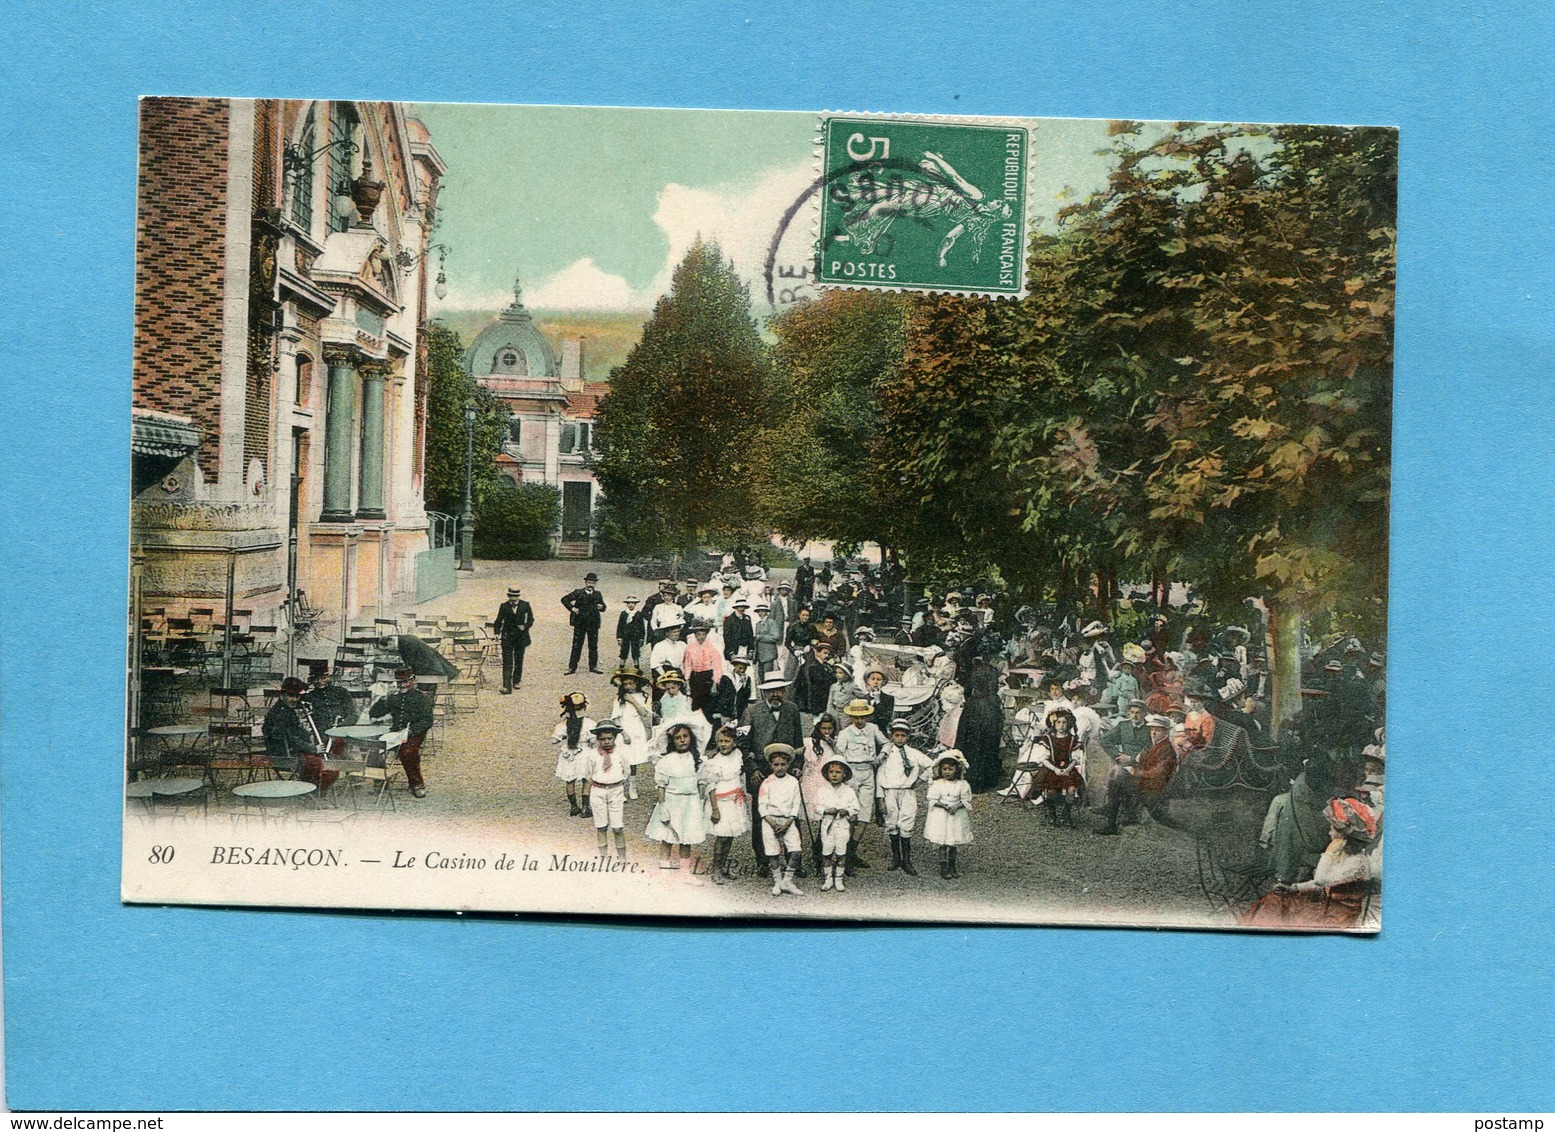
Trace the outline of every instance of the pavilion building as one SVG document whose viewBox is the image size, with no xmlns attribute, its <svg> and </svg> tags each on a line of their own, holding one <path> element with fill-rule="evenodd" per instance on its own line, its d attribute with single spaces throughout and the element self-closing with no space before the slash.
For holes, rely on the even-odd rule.
<svg viewBox="0 0 1555 1132">
<path fill-rule="evenodd" d="M 609 387 L 605 382 L 588 382 L 584 376 L 585 337 L 568 337 L 559 354 L 523 303 L 521 286 L 515 281 L 513 303 L 474 339 L 463 360 L 466 371 L 501 402 L 510 414 L 509 435 L 495 461 L 508 485 L 542 484 L 557 488 L 561 496 L 561 519 L 550 540 L 558 557 L 587 558 L 593 555 L 593 521 L 599 490 L 591 465 L 596 408 Z"/>
</svg>

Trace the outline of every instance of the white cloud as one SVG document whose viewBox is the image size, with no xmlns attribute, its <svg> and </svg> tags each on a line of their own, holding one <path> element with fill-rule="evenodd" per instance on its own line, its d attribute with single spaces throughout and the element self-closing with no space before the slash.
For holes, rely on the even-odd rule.
<svg viewBox="0 0 1555 1132">
<path fill-rule="evenodd" d="M 512 288 L 491 288 L 485 287 L 467 288 L 455 281 L 449 281 L 447 296 L 439 301 L 429 290 L 428 300 L 431 311 L 498 311 L 510 305 L 513 299 Z"/>
<path fill-rule="evenodd" d="M 654 220 L 669 240 L 666 264 L 645 290 L 649 305 L 670 287 L 672 274 L 698 236 L 718 242 L 724 255 L 751 287 L 753 300 L 760 303 L 765 293 L 764 272 L 769 245 L 785 212 L 815 179 L 814 162 L 806 160 L 791 166 L 771 168 L 753 181 L 707 189 L 692 188 L 671 182 L 659 192 Z M 808 215 L 796 216 L 794 223 L 808 228 L 812 222 Z"/>
<path fill-rule="evenodd" d="M 673 273 L 697 237 L 715 241 L 750 287 L 754 304 L 763 305 L 765 293 L 764 268 L 769 245 L 785 212 L 815 179 L 814 161 L 807 160 L 788 166 L 771 168 L 753 179 L 709 188 L 693 188 L 671 181 L 658 192 L 653 220 L 669 241 L 664 264 L 645 288 L 634 289 L 625 277 L 601 269 L 592 257 L 580 258 L 537 284 L 525 280 L 524 301 L 532 309 L 561 310 L 649 311 L 670 286 Z M 512 289 L 474 288 L 466 290 L 451 281 L 446 299 L 434 303 L 438 310 L 501 310 L 512 302 Z M 808 211 L 795 217 L 785 248 L 792 246 L 796 238 L 807 243 L 815 219 Z"/>
<path fill-rule="evenodd" d="M 585 257 L 567 266 L 531 290 L 525 289 L 525 304 L 533 309 L 622 311 L 642 309 L 641 299 L 623 276 L 599 269 L 592 257 Z"/>
</svg>

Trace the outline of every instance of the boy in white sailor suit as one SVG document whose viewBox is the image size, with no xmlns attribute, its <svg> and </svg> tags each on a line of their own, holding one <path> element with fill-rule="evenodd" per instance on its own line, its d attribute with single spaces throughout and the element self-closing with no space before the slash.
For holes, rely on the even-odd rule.
<svg viewBox="0 0 1555 1132">
<path fill-rule="evenodd" d="M 798 822 L 803 802 L 798 780 L 787 772 L 795 756 L 794 747 L 783 743 L 771 743 L 764 751 L 771 773 L 761 781 L 757 797 L 757 809 L 761 822 L 763 854 L 768 858 L 773 879 L 771 895 L 776 896 L 783 894 L 804 895 L 792 880 L 800 864 L 801 843 Z"/>
<path fill-rule="evenodd" d="M 909 876 L 918 876 L 912 861 L 911 844 L 918 808 L 916 791 L 931 766 L 931 759 L 919 750 L 908 745 L 910 730 L 905 720 L 897 719 L 889 725 L 889 742 L 883 749 L 881 762 L 876 772 L 876 785 L 881 799 L 886 831 L 890 842 L 889 870 L 899 869 Z"/>
<path fill-rule="evenodd" d="M 860 812 L 854 823 L 844 865 L 845 876 L 853 876 L 856 868 L 871 868 L 870 864 L 859 857 L 859 843 L 865 829 L 875 821 L 876 798 L 875 771 L 880 764 L 882 750 L 887 744 L 886 738 L 871 720 L 873 709 L 865 699 L 855 699 L 841 710 L 850 722 L 839 731 L 835 743 L 837 754 L 847 762 L 852 773 L 852 784 L 860 803 Z"/>
<path fill-rule="evenodd" d="M 624 807 L 627 780 L 631 772 L 631 753 L 617 748 L 618 738 L 623 737 L 621 725 L 611 718 L 594 725 L 591 731 L 594 742 L 578 756 L 577 768 L 584 781 L 585 806 L 591 810 L 601 856 L 608 855 L 610 834 L 614 834 L 617 858 L 625 860 Z M 624 737 L 629 746 L 631 738 Z"/>
<path fill-rule="evenodd" d="M 852 822 L 860 812 L 860 800 L 848 781 L 852 776 L 851 767 L 839 756 L 833 755 L 820 766 L 824 781 L 810 802 L 811 811 L 819 823 L 817 832 L 823 864 L 822 891 L 846 891 L 842 861 L 848 851 Z"/>
</svg>

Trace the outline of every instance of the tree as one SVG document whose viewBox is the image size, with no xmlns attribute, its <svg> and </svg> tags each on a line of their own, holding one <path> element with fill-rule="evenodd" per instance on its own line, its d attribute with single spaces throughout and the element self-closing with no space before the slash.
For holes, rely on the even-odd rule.
<svg viewBox="0 0 1555 1132">
<path fill-rule="evenodd" d="M 489 495 L 502 489 L 495 460 L 509 431 L 510 416 L 497 399 L 462 368 L 464 347 L 459 334 L 434 322 L 427 327 L 428 349 L 428 388 L 424 493 L 426 508 L 457 516 L 463 509 L 467 440 L 464 406 L 473 402 L 477 411 L 474 431 L 472 499 L 477 506 Z"/>
<path fill-rule="evenodd" d="M 688 552 L 704 541 L 749 538 L 756 530 L 752 449 L 766 411 L 771 369 L 769 352 L 749 314 L 749 291 L 715 244 L 698 239 L 675 271 L 670 292 L 659 300 L 638 344 L 611 374 L 610 391 L 598 405 L 596 477 L 610 505 L 617 536 L 641 552 L 660 549 Z"/>
<path fill-rule="evenodd" d="M 550 535 L 560 520 L 562 495 L 557 487 L 541 484 L 527 484 L 516 486 L 500 477 L 503 482 L 483 498 L 476 511 L 474 555 L 484 559 L 537 559 L 550 557 L 551 551 Z"/>
<path fill-rule="evenodd" d="M 892 515 L 905 496 L 875 457 L 881 426 L 877 389 L 901 366 L 908 299 L 895 293 L 837 290 L 789 309 L 773 320 L 775 375 L 768 425 L 757 443 L 757 504 L 766 522 L 791 540 L 831 540 L 843 554 L 870 540 L 889 546 L 895 524 Z"/>
<path fill-rule="evenodd" d="M 1084 563 L 1104 598 L 1119 569 L 1137 576 L 1190 578 L 1213 604 L 1261 593 L 1275 609 L 1327 608 L 1360 630 L 1380 635 L 1385 614 L 1386 553 L 1397 136 L 1385 130 L 1176 126 L 1146 144 L 1134 123 L 1115 124 L 1117 164 L 1106 189 L 1062 214 L 1058 233 L 1034 240 L 1028 263 L 1030 295 L 1018 305 L 947 297 L 920 301 L 910 319 L 901 377 L 883 389 L 884 435 L 903 482 L 919 486 L 922 513 L 957 540 L 974 543 L 1013 576 L 1067 575 Z M 1282 681 L 1287 690 L 1299 683 L 1287 662 Z"/>
</svg>

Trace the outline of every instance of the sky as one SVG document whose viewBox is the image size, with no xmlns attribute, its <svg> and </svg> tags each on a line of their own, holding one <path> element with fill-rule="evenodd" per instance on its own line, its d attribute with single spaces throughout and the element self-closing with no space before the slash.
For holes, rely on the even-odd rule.
<svg viewBox="0 0 1555 1132">
<path fill-rule="evenodd" d="M 522 279 L 525 304 L 539 310 L 647 311 L 668 287 L 671 273 L 698 235 L 716 240 L 758 296 L 767 247 L 784 212 L 816 178 L 816 113 L 786 112 L 419 104 L 409 110 L 423 121 L 447 166 L 434 241 L 448 244 L 448 296 L 434 310 L 499 309 L 511 302 L 515 275 Z M 1094 152 L 1106 145 L 1104 120 L 1042 120 L 1036 124 L 1032 202 L 1039 218 L 1049 220 L 1063 202 L 1103 185 L 1109 163 Z"/>
</svg>

